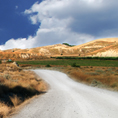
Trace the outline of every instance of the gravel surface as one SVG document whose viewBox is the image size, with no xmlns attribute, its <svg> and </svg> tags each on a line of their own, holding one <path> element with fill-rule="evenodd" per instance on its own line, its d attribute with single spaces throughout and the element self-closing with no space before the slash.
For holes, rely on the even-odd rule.
<svg viewBox="0 0 118 118">
<path fill-rule="evenodd" d="M 84 85 L 76 82 L 71 79 L 65 74 L 57 71 L 47 70 L 34 70 L 35 74 L 36 73 L 50 85 L 50 88 L 47 93 L 34 99 L 31 103 L 27 105 L 17 114 L 11 117 L 14 118 L 118 118 L 118 93 L 105 90 Z"/>
</svg>

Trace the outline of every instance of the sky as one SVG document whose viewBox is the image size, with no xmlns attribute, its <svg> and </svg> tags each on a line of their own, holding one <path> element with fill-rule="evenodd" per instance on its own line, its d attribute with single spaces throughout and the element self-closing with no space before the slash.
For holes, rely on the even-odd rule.
<svg viewBox="0 0 118 118">
<path fill-rule="evenodd" d="M 38 47 L 43 46 L 56 44 L 63 43 L 68 43 L 73 45 L 77 45 L 85 43 L 96 39 L 103 38 L 114 37 L 118 37 L 118 0 L 16 0 L 0 0 L 0 49 L 3 50 L 15 48 L 21 48 L 21 49 Z"/>
</svg>

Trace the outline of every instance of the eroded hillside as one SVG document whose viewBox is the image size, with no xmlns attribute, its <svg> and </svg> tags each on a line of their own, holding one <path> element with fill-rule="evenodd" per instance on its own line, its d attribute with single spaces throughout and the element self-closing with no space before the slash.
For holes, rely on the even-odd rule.
<svg viewBox="0 0 118 118">
<path fill-rule="evenodd" d="M 14 60 L 17 59 L 22 59 L 26 60 L 28 59 L 32 60 L 46 58 L 54 57 L 59 56 L 82 56 L 80 57 L 87 56 L 102 56 L 100 57 L 108 56 L 106 57 L 112 56 L 110 57 L 114 56 L 114 57 L 118 56 L 118 38 L 105 38 L 103 39 L 98 39 L 81 45 L 73 46 L 72 47 L 68 45 L 62 44 L 49 45 L 49 46 L 38 47 L 30 49 L 12 49 L 8 50 L 0 51 L 0 59 L 9 59 L 9 58 Z"/>
</svg>

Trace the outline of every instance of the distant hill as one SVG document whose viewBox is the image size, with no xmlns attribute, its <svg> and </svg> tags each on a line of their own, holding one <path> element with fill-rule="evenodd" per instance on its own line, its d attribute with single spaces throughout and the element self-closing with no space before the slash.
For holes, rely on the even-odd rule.
<svg viewBox="0 0 118 118">
<path fill-rule="evenodd" d="M 82 56 L 92 56 L 107 57 L 114 57 L 118 56 L 118 38 L 106 38 L 102 39 L 98 39 L 87 43 L 81 45 L 75 46 L 72 48 L 78 50 L 78 53 Z"/>
<path fill-rule="evenodd" d="M 118 38 L 105 38 L 101 39 L 98 39 L 81 45 L 73 46 L 70 45 L 66 43 L 60 44 L 51 45 L 47 46 L 40 47 L 28 49 L 12 49 L 1 51 L 0 52 L 0 59 L 11 59 L 15 60 L 20 59 L 26 60 L 28 59 L 32 60 L 46 58 L 60 56 L 91 56 L 108 57 L 114 57 L 118 56 Z"/>
</svg>

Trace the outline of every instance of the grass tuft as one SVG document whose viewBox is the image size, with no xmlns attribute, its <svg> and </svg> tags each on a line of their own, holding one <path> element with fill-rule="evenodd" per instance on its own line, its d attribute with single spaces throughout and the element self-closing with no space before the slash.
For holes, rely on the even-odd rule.
<svg viewBox="0 0 118 118">
<path fill-rule="evenodd" d="M 9 107 L 5 104 L 1 102 L 0 103 L 0 118 L 6 117 L 9 113 L 11 108 Z"/>
<path fill-rule="evenodd" d="M 15 108 L 18 104 L 19 106 L 22 102 L 21 98 L 16 95 L 13 95 L 13 97 L 10 96 L 10 99 L 14 106 Z"/>
</svg>

